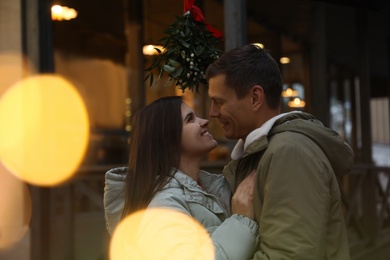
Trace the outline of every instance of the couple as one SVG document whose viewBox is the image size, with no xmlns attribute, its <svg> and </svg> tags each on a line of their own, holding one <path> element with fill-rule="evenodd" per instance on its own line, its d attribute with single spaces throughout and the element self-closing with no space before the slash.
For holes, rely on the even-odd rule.
<svg viewBox="0 0 390 260">
<path fill-rule="evenodd" d="M 140 111 L 135 117 L 130 147 L 129 167 L 113 169 L 106 173 L 105 205 L 107 229 L 111 233 L 122 218 L 141 209 L 159 207 L 171 208 L 189 215 L 198 220 L 209 232 L 215 248 L 216 259 L 349 259 L 349 250 L 340 194 L 337 177 L 346 174 L 352 165 L 353 152 L 337 133 L 325 127 L 311 115 L 301 112 L 279 113 L 280 100 L 283 83 L 277 63 L 266 51 L 254 45 L 246 45 L 226 53 L 207 68 L 206 77 L 209 83 L 208 93 L 211 100 L 209 115 L 218 119 L 223 126 L 225 138 L 239 140 L 231 153 L 232 161 L 224 167 L 223 175 L 211 174 L 200 170 L 200 164 L 205 155 L 218 145 L 207 129 L 208 121 L 196 116 L 192 109 L 179 97 L 167 97 L 159 99 Z"/>
</svg>

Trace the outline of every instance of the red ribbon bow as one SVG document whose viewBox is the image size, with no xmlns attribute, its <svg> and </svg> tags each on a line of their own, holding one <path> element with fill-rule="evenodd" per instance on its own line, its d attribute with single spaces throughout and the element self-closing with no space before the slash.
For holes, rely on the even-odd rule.
<svg viewBox="0 0 390 260">
<path fill-rule="evenodd" d="M 194 5 L 195 0 L 184 0 L 184 12 L 185 14 L 188 10 L 193 17 L 195 21 L 204 23 L 205 24 L 207 29 L 212 33 L 215 38 L 222 38 L 223 34 L 218 30 L 207 23 L 206 23 L 202 12 L 200 8 Z"/>
</svg>

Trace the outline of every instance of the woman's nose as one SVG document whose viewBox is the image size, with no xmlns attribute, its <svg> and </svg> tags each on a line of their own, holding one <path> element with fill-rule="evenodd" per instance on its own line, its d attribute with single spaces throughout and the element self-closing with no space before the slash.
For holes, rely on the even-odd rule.
<svg viewBox="0 0 390 260">
<path fill-rule="evenodd" d="M 209 124 L 209 120 L 201 118 L 200 119 L 200 125 L 203 127 L 208 125 Z"/>
</svg>

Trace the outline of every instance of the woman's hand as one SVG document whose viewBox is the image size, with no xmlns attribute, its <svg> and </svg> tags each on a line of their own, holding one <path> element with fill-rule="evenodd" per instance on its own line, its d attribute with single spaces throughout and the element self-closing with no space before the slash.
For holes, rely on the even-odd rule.
<svg viewBox="0 0 390 260">
<path fill-rule="evenodd" d="M 252 219 L 254 219 L 254 210 L 253 199 L 254 179 L 256 171 L 254 169 L 239 185 L 236 190 L 233 196 L 231 201 L 232 207 L 232 213 L 235 214 L 240 214 Z"/>
</svg>

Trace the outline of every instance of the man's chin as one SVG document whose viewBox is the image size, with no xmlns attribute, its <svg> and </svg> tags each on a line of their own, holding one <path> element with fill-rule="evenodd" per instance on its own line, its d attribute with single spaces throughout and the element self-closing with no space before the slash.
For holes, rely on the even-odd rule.
<svg viewBox="0 0 390 260">
<path fill-rule="evenodd" d="M 236 139 L 235 136 L 231 133 L 225 131 L 224 133 L 224 137 L 228 139 Z"/>
</svg>

